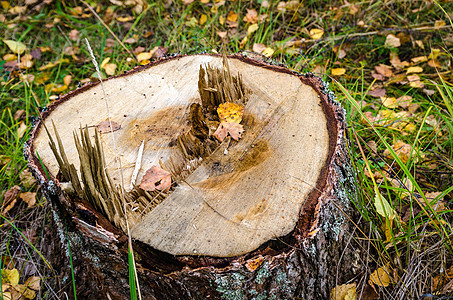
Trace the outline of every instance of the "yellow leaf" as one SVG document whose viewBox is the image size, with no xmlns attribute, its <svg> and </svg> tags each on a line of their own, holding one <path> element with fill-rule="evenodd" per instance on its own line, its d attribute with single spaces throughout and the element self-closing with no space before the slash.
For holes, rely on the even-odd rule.
<svg viewBox="0 0 453 300">
<path fill-rule="evenodd" d="M 12 285 L 20 283 L 19 282 L 19 274 L 18 270 L 14 268 L 15 269 L 2 269 L 1 272 L 2 282 L 9 283 Z"/>
<path fill-rule="evenodd" d="M 407 74 L 412 73 L 419 73 L 423 72 L 423 68 L 418 66 L 413 66 L 415 67 L 409 67 L 406 72 Z"/>
<path fill-rule="evenodd" d="M 375 188 L 375 194 L 376 194 L 374 203 L 377 213 L 386 219 L 391 219 L 395 218 L 396 214 L 395 210 L 391 207 L 388 201 L 384 198 L 376 187 Z"/>
<path fill-rule="evenodd" d="M 27 48 L 24 43 L 14 41 L 12 40 L 3 40 L 4 43 L 7 44 L 7 45 L 13 53 L 18 54 L 22 54 Z"/>
<path fill-rule="evenodd" d="M 392 234 L 391 234 L 393 226 L 393 219 L 389 219 L 388 222 L 385 220 L 382 225 L 382 228 L 385 234 L 386 240 L 386 242 L 388 242 L 392 240 Z"/>
<path fill-rule="evenodd" d="M 248 27 L 247 31 L 247 35 L 249 35 L 254 32 L 259 28 L 258 24 L 254 23 L 256 24 L 252 24 Z"/>
<path fill-rule="evenodd" d="M 446 25 L 446 22 L 442 20 L 439 20 L 435 21 L 434 28 L 436 29 L 440 29 L 438 28 L 442 27 Z"/>
<path fill-rule="evenodd" d="M 230 11 L 228 14 L 226 19 L 230 22 L 236 22 L 238 19 L 238 13 L 237 15 L 234 11 Z"/>
<path fill-rule="evenodd" d="M 111 76 L 115 74 L 115 71 L 117 67 L 117 65 L 113 63 L 109 63 L 104 66 L 104 69 L 107 75 Z"/>
<path fill-rule="evenodd" d="M 3 59 L 7 61 L 13 61 L 17 59 L 17 56 L 14 54 L 7 54 L 3 56 Z"/>
<path fill-rule="evenodd" d="M 262 51 L 262 54 L 267 57 L 271 57 L 274 53 L 274 50 L 268 47 L 266 48 Z"/>
<path fill-rule="evenodd" d="M 68 86 L 70 85 L 72 78 L 72 76 L 70 75 L 66 75 L 63 79 L 64 84 Z"/>
<path fill-rule="evenodd" d="M 370 285 L 375 284 L 379 286 L 387 287 L 391 282 L 389 275 L 389 272 L 388 263 L 387 266 L 380 267 L 371 274 L 370 277 L 369 281 Z"/>
<path fill-rule="evenodd" d="M 407 75 L 408 82 L 409 80 L 409 85 L 414 88 L 422 88 L 424 87 L 424 83 L 421 81 L 419 76 L 417 75 L 409 75 L 408 77 Z"/>
<path fill-rule="evenodd" d="M 206 23 L 207 21 L 207 15 L 203 14 L 200 16 L 199 23 L 201 25 L 202 25 Z"/>
<path fill-rule="evenodd" d="M 225 21 L 225 17 L 221 16 L 219 18 L 219 23 L 222 25 L 224 25 Z"/>
<path fill-rule="evenodd" d="M 412 150 L 412 146 L 403 142 L 399 139 L 396 143 L 391 146 L 391 147 L 404 164 L 405 163 L 409 160 L 409 158 L 410 154 Z M 385 149 L 383 153 L 384 155 L 385 156 L 391 158 L 391 154 L 389 150 Z"/>
<path fill-rule="evenodd" d="M 140 62 L 146 60 L 148 60 L 152 58 L 152 53 L 148 52 L 143 52 L 137 55 L 137 61 Z"/>
<path fill-rule="evenodd" d="M 340 76 L 345 74 L 346 73 L 346 69 L 342 68 L 335 68 L 331 70 L 331 74 L 335 76 Z"/>
<path fill-rule="evenodd" d="M 104 68 L 106 64 L 110 61 L 110 60 L 109 56 L 108 58 L 106 58 L 101 62 L 100 67 L 102 70 Z"/>
<path fill-rule="evenodd" d="M 227 103 L 220 104 L 218 110 L 217 108 L 217 112 L 219 116 L 221 122 L 232 122 L 240 124 L 239 123 L 241 122 L 244 109 L 244 107 L 240 105 L 230 102 L 225 102 Z"/>
<path fill-rule="evenodd" d="M 332 289 L 330 294 L 331 300 L 357 300 L 356 283 L 351 283 L 353 284 L 347 284 L 339 285 Z"/>
<path fill-rule="evenodd" d="M 398 100 L 394 97 L 387 97 L 383 96 L 385 97 L 380 97 L 382 103 L 385 107 L 390 108 L 396 108 L 398 104 L 397 101 Z"/>
<path fill-rule="evenodd" d="M 316 40 L 321 38 L 325 32 L 321 29 L 314 28 L 316 29 L 311 29 L 309 33 L 309 35 L 312 39 Z"/>
<path fill-rule="evenodd" d="M 417 57 L 411 58 L 411 61 L 414 63 L 426 62 L 429 59 L 425 56 L 421 56 Z"/>
</svg>

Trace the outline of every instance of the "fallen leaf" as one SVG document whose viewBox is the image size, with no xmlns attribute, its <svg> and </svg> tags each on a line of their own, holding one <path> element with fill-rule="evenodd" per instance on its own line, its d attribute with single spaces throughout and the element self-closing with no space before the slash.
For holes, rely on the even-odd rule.
<svg viewBox="0 0 453 300">
<path fill-rule="evenodd" d="M 379 286 L 386 287 L 391 283 L 391 281 L 389 276 L 389 272 L 388 263 L 387 266 L 384 266 L 379 268 L 373 272 L 370 276 L 369 283 L 370 285 L 375 284 Z"/>
<path fill-rule="evenodd" d="M 10 61 L 14 61 L 17 60 L 17 55 L 13 54 L 6 54 L 3 56 L 3 60 L 8 61 L 6 62 Z"/>
<path fill-rule="evenodd" d="M 403 142 L 399 139 L 398 141 L 391 146 L 391 147 L 395 152 L 404 164 L 405 163 L 409 161 L 409 157 L 412 151 L 412 146 Z M 390 151 L 386 148 L 383 153 L 383 155 L 389 158 L 392 158 Z"/>
<path fill-rule="evenodd" d="M 409 75 L 408 77 L 407 75 L 408 82 L 409 80 L 409 85 L 414 88 L 422 88 L 424 87 L 424 83 L 421 81 L 419 76 L 417 75 Z"/>
<path fill-rule="evenodd" d="M 428 61 L 428 66 L 432 67 L 433 68 L 440 68 L 441 66 L 440 62 L 436 59 L 432 59 Z"/>
<path fill-rule="evenodd" d="M 436 20 L 434 24 L 434 29 L 439 29 L 447 24 L 446 23 L 446 22 L 442 20 Z"/>
<path fill-rule="evenodd" d="M 393 71 L 392 73 L 391 67 L 383 64 L 379 64 L 381 65 L 375 66 L 375 70 L 380 74 L 386 77 L 392 77 L 393 75 Z"/>
<path fill-rule="evenodd" d="M 231 122 L 222 122 L 217 129 L 214 134 L 214 138 L 215 136 L 221 143 L 229 134 L 234 140 L 238 141 L 242 136 L 243 131 L 244 133 L 243 125 L 237 123 Z"/>
<path fill-rule="evenodd" d="M 79 37 L 79 31 L 75 29 L 74 29 L 70 31 L 69 35 L 69 39 L 70 39 L 74 41 L 76 41 Z"/>
<path fill-rule="evenodd" d="M 375 190 L 375 199 L 374 203 L 377 213 L 386 219 L 394 219 L 396 215 L 396 214 L 395 210 L 391 207 L 389 203 L 382 195 L 376 187 Z"/>
<path fill-rule="evenodd" d="M 412 58 L 411 57 L 411 61 L 414 63 L 419 63 L 428 61 L 428 60 L 427 56 L 421 56 Z"/>
<path fill-rule="evenodd" d="M 15 269 L 1 269 L 1 272 L 2 282 L 10 283 L 8 284 L 14 285 L 19 283 L 19 272 L 18 270 L 14 268 Z"/>
<path fill-rule="evenodd" d="M 70 85 L 72 78 L 72 76 L 70 75 L 66 75 L 63 79 L 64 84 L 68 86 Z"/>
<path fill-rule="evenodd" d="M 247 269 L 251 272 L 254 272 L 263 262 L 264 261 L 264 257 L 260 255 L 258 257 L 251 259 L 248 260 L 245 265 Z"/>
<path fill-rule="evenodd" d="M 319 29 L 315 28 L 310 30 L 309 35 L 312 39 L 316 40 L 321 38 L 323 36 L 324 32 L 322 29 Z"/>
<path fill-rule="evenodd" d="M 110 125 L 110 122 L 107 120 L 98 124 L 97 127 L 99 131 L 99 133 L 103 134 L 104 133 L 112 132 Z M 121 127 L 121 125 L 113 121 L 111 121 L 111 124 L 114 132 L 120 129 Z"/>
<path fill-rule="evenodd" d="M 395 51 L 391 51 L 390 54 L 390 62 L 394 68 L 399 69 L 401 69 L 410 65 L 409 62 L 405 61 L 401 62 L 401 61 L 398 55 Z"/>
<path fill-rule="evenodd" d="M 378 98 L 383 97 L 386 95 L 386 90 L 382 88 L 375 88 L 374 90 L 370 90 L 368 91 L 368 95 L 370 95 L 370 96 Z"/>
<path fill-rule="evenodd" d="M 258 43 L 254 43 L 252 49 L 254 52 L 259 53 L 261 54 L 266 48 L 267 47 L 263 44 Z"/>
<path fill-rule="evenodd" d="M 346 69 L 342 68 L 335 68 L 331 70 L 331 74 L 334 76 L 340 76 L 345 74 L 346 73 Z"/>
<path fill-rule="evenodd" d="M 34 65 L 33 58 L 30 54 L 26 54 L 22 56 L 19 64 L 19 68 L 23 69 L 27 69 L 31 68 Z"/>
<path fill-rule="evenodd" d="M 21 42 L 17 42 L 12 40 L 3 40 L 3 41 L 10 49 L 13 53 L 21 55 L 27 48 L 26 45 Z"/>
<path fill-rule="evenodd" d="M 399 106 L 404 109 L 407 109 L 412 102 L 412 97 L 408 95 L 404 95 L 398 98 L 397 99 L 398 106 Z"/>
<path fill-rule="evenodd" d="M 188 5 L 192 3 L 193 2 L 195 1 L 193 0 L 182 0 L 182 1 L 184 5 Z"/>
<path fill-rule="evenodd" d="M 17 284 L 13 285 L 13 287 L 20 295 L 27 299 L 34 299 L 36 296 L 36 292 L 25 285 L 21 284 Z"/>
<path fill-rule="evenodd" d="M 223 39 L 227 36 L 227 32 L 225 31 L 217 31 L 217 33 L 216 31 L 217 35 Z"/>
<path fill-rule="evenodd" d="M 115 69 L 116 71 L 117 65 L 114 63 L 109 63 L 105 65 L 103 69 L 104 69 L 106 74 L 110 76 L 114 75 L 115 73 Z"/>
<path fill-rule="evenodd" d="M 25 193 L 20 193 L 19 198 L 26 203 L 27 203 L 27 208 L 30 208 L 36 204 L 36 193 L 34 192 L 23 192 Z"/>
<path fill-rule="evenodd" d="M 274 50 L 272 48 L 266 47 L 268 48 L 265 48 L 262 52 L 263 55 L 267 57 L 272 57 L 273 53 L 274 55 Z"/>
<path fill-rule="evenodd" d="M 167 171 L 166 171 L 161 168 L 156 166 L 152 166 L 151 168 L 146 171 L 145 175 L 144 175 L 140 184 L 140 188 L 146 191 L 153 191 L 157 189 L 165 192 L 169 190 L 171 186 L 171 174 Z"/>
<path fill-rule="evenodd" d="M 3 202 L 2 208 L 3 207 L 2 215 L 4 215 L 10 210 L 13 208 L 17 201 L 20 190 L 20 186 L 16 185 L 12 187 L 7 191 L 5 192 Z"/>
<path fill-rule="evenodd" d="M 413 66 L 415 67 L 409 67 L 406 72 L 406 74 L 413 73 L 419 73 L 423 72 L 423 68 L 418 66 Z"/>
<path fill-rule="evenodd" d="M 397 48 L 397 47 L 401 46 L 401 44 L 400 39 L 392 34 L 387 35 L 385 45 L 385 46 L 389 47 L 393 47 Z"/>
<path fill-rule="evenodd" d="M 385 97 L 380 97 L 382 103 L 385 107 L 390 108 L 396 108 L 398 106 L 397 101 L 398 100 L 394 97 L 389 97 L 383 96 Z"/>
<path fill-rule="evenodd" d="M 330 296 L 331 300 L 356 300 L 357 298 L 356 283 L 351 283 L 353 284 L 348 284 L 338 285 L 334 288 L 331 291 Z"/>
<path fill-rule="evenodd" d="M 228 21 L 232 22 L 236 22 L 238 19 L 239 15 L 234 12 L 235 11 L 230 11 L 227 16 L 226 19 Z"/>
<path fill-rule="evenodd" d="M 17 130 L 17 135 L 19 139 L 22 138 L 25 133 L 27 129 L 27 125 L 23 122 L 20 122 L 20 124 Z"/>
<path fill-rule="evenodd" d="M 199 22 L 200 25 L 204 25 L 207 21 L 207 16 L 206 14 L 202 14 L 200 17 Z"/>
<path fill-rule="evenodd" d="M 252 24 L 248 27 L 247 31 L 247 35 L 249 35 L 256 31 L 256 29 L 257 31 L 259 27 L 258 24 Z"/>
<path fill-rule="evenodd" d="M 138 53 L 137 58 L 136 56 L 138 62 L 139 62 L 151 59 L 152 57 L 152 53 L 148 52 L 143 52 L 139 54 Z"/>
<path fill-rule="evenodd" d="M 125 40 L 124 39 L 124 43 L 131 44 L 138 42 L 137 41 L 135 38 L 131 37 L 129 38 Z"/>
<path fill-rule="evenodd" d="M 243 19 L 244 22 L 251 23 L 257 23 L 258 21 L 258 14 L 256 10 L 254 9 L 247 9 L 247 13 L 246 15 Z"/>
<path fill-rule="evenodd" d="M 40 277 L 36 276 L 31 276 L 25 281 L 24 285 L 33 290 L 38 291 L 40 288 L 41 284 L 40 280 L 41 281 Z"/>
<path fill-rule="evenodd" d="M 239 124 L 242 120 L 242 116 L 244 111 L 244 107 L 235 103 L 230 102 L 226 102 L 219 105 L 219 108 L 217 108 L 217 112 L 220 120 L 222 122 L 232 122 L 237 123 Z"/>
<path fill-rule="evenodd" d="M 431 96 L 434 95 L 436 91 L 435 90 L 424 89 L 422 90 L 427 96 Z"/>
</svg>

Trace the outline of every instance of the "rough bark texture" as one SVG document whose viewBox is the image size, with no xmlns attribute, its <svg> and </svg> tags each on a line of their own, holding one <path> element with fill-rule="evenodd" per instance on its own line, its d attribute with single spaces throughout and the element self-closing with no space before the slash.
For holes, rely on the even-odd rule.
<svg viewBox="0 0 453 300">
<path fill-rule="evenodd" d="M 314 189 L 304 203 L 297 226 L 291 234 L 274 241 L 270 241 L 248 254 L 230 258 L 199 257 L 193 256 L 173 256 L 157 251 L 142 243 L 134 241 L 134 248 L 141 293 L 144 299 L 328 299 L 331 288 L 352 278 L 356 272 L 355 266 L 359 255 L 350 243 L 353 229 L 349 217 L 354 218 L 352 200 L 356 195 L 354 177 L 347 151 L 347 136 L 344 111 L 335 100 L 325 83 L 311 74 L 302 75 L 293 73 L 318 92 L 328 122 L 330 141 L 328 158 Z M 40 125 L 38 121 L 24 152 L 32 172 L 40 181 L 43 191 L 52 204 L 54 230 L 48 234 L 53 243 L 50 249 L 49 257 L 57 273 L 61 274 L 61 283 L 67 293 L 73 295 L 69 258 L 71 252 L 74 269 L 77 296 L 83 299 L 126 299 L 130 297 L 128 276 L 127 237 L 86 203 L 75 203 L 61 191 L 58 181 L 53 176 L 49 180 L 33 150 L 33 139 Z M 277 72 L 291 73 L 288 69 L 239 55 L 235 57 L 258 67 L 273 69 Z M 74 92 L 79 93 L 89 88 L 90 83 Z M 43 112 L 40 118 L 45 118 L 49 112 Z M 70 93 L 59 101 L 72 97 Z M 130 71 L 138 72 L 145 66 Z"/>
</svg>

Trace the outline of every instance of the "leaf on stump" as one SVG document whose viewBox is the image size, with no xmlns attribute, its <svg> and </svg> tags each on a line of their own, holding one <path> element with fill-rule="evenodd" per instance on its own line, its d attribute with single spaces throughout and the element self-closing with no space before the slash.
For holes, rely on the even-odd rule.
<svg viewBox="0 0 453 300">
<path fill-rule="evenodd" d="M 222 122 L 217 129 L 214 134 L 214 135 L 221 143 L 229 134 L 234 140 L 238 141 L 242 136 L 243 131 L 244 133 L 243 125 L 237 123 L 231 122 Z"/>
<path fill-rule="evenodd" d="M 100 134 L 107 133 L 113 131 L 119 130 L 121 127 L 121 125 L 113 121 L 111 121 L 111 124 L 113 129 L 111 131 L 110 122 L 107 120 L 98 124 L 97 127 L 99 131 Z"/>
<path fill-rule="evenodd" d="M 237 123 L 239 124 L 242 120 L 242 116 L 244 111 L 244 107 L 235 103 L 230 102 L 226 102 L 219 105 L 219 107 L 217 110 L 218 115 L 221 122 L 232 122 Z"/>
<path fill-rule="evenodd" d="M 140 188 L 146 191 L 153 191 L 157 189 L 165 192 L 169 190 L 171 186 L 171 174 L 167 171 L 166 171 L 161 168 L 156 166 L 152 166 L 149 170 L 146 171 L 145 175 L 144 175 L 140 184 Z"/>
</svg>

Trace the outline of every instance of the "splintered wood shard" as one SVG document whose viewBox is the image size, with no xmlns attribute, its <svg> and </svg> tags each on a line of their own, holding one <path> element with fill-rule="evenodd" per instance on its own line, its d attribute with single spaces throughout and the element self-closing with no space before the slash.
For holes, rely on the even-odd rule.
<svg viewBox="0 0 453 300">
<path fill-rule="evenodd" d="M 111 119 L 122 127 L 115 132 L 125 182 L 130 182 L 133 175 L 137 149 L 144 140 L 142 171 L 136 180 L 140 183 L 145 172 L 154 166 L 159 166 L 171 172 L 174 183 L 170 191 L 137 192 L 133 189 L 127 194 L 128 213 L 132 226 L 132 237 L 145 243 L 156 249 L 175 255 L 205 255 L 217 257 L 230 257 L 250 252 L 270 240 L 289 234 L 295 227 L 305 200 L 318 180 L 329 151 L 329 136 L 326 119 L 317 91 L 289 72 L 278 72 L 270 68 L 258 68 L 241 60 L 210 56 L 187 56 L 161 63 L 133 75 L 106 80 L 104 87 L 111 102 Z M 93 86 L 54 107 L 44 123 L 48 126 L 51 118 L 58 128 L 57 140 L 61 154 L 54 154 L 56 147 L 51 139 L 51 152 L 47 146 L 49 137 L 41 134 L 36 137 L 35 146 L 52 174 L 57 174 L 59 164 L 64 176 L 78 188 L 71 166 L 77 170 L 83 184 L 82 196 L 87 199 L 115 225 L 124 229 L 124 220 L 116 187 L 120 181 L 115 176 L 115 158 L 111 141 L 86 127 L 74 136 L 75 144 L 68 138 L 81 122 L 91 127 L 105 120 L 100 86 Z M 244 128 L 240 139 L 234 140 L 228 138 L 220 142 L 213 136 L 220 123 L 217 111 L 219 104 L 231 102 L 245 107 L 240 126 Z"/>
</svg>

